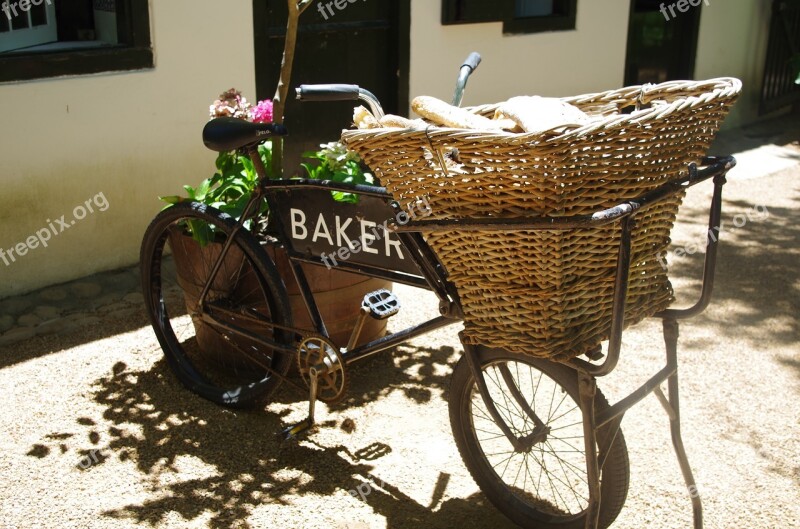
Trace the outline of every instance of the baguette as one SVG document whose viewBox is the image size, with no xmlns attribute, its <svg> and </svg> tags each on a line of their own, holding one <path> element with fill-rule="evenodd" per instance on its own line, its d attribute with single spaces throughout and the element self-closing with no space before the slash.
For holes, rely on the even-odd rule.
<svg viewBox="0 0 800 529">
<path fill-rule="evenodd" d="M 503 128 L 503 122 L 499 122 L 473 113 L 461 108 L 453 106 L 436 98 L 428 96 L 419 96 L 412 101 L 412 110 L 421 116 L 437 125 L 448 127 L 466 129 L 493 130 L 498 130 Z"/>
<path fill-rule="evenodd" d="M 400 116 L 390 114 L 383 117 L 379 122 L 381 127 L 391 128 L 412 129 L 423 129 L 428 125 L 422 120 L 413 120 Z"/>
</svg>

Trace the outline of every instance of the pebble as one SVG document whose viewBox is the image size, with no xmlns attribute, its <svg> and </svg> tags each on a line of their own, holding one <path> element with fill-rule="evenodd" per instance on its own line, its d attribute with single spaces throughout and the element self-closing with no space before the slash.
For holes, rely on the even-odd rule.
<svg viewBox="0 0 800 529">
<path fill-rule="evenodd" d="M 4 314 L 9 314 L 13 316 L 17 316 L 23 313 L 33 305 L 33 301 L 27 297 L 15 297 L 3 300 L 0 304 L 0 312 Z"/>
<path fill-rule="evenodd" d="M 17 319 L 17 324 L 22 327 L 35 327 L 41 323 L 42 319 L 34 314 L 26 314 Z"/>
<path fill-rule="evenodd" d="M 59 287 L 46 289 L 40 292 L 39 297 L 43 300 L 52 302 L 63 301 L 68 297 L 68 293 L 66 289 Z"/>
<path fill-rule="evenodd" d="M 117 292 L 113 292 L 104 295 L 96 300 L 92 300 L 91 304 L 94 309 L 96 309 L 107 306 L 112 304 L 117 303 L 121 300 L 122 296 Z"/>
<path fill-rule="evenodd" d="M 144 298 L 142 294 L 137 292 L 126 295 L 122 300 L 133 305 L 142 305 L 144 302 Z"/>
<path fill-rule="evenodd" d="M 57 318 L 62 314 L 62 310 L 56 307 L 50 306 L 38 306 L 33 312 L 44 321 L 51 320 Z"/>
<path fill-rule="evenodd" d="M 67 319 L 60 318 L 48 321 L 41 324 L 35 329 L 37 335 L 45 335 L 61 333 L 70 328 L 74 327 L 74 324 L 70 323 Z"/>
</svg>

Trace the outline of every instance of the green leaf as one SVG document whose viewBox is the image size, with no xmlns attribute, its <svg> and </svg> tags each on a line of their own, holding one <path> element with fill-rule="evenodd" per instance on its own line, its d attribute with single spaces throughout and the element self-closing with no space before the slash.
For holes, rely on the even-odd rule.
<svg viewBox="0 0 800 529">
<path fill-rule="evenodd" d="M 331 193 L 334 199 L 339 202 L 356 204 L 358 201 L 358 196 L 353 194 L 335 191 Z"/>
<path fill-rule="evenodd" d="M 179 196 L 161 196 L 163 197 L 159 197 L 159 200 L 163 201 L 171 205 L 177 204 L 182 202 L 183 198 Z"/>
<path fill-rule="evenodd" d="M 206 178 L 195 191 L 195 199 L 200 202 L 204 201 L 209 191 L 211 184 L 211 180 Z"/>
</svg>

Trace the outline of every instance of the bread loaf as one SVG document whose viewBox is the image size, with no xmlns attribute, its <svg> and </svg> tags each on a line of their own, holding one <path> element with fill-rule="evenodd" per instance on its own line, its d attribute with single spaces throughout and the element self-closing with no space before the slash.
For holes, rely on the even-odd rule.
<svg viewBox="0 0 800 529">
<path fill-rule="evenodd" d="M 541 132 L 569 127 L 580 127 L 590 122 L 591 118 L 585 113 L 576 107 L 557 98 L 545 98 L 537 96 L 530 97 L 524 96 L 513 98 L 501 104 L 495 114 L 495 120 L 510 119 L 520 126 L 523 131 L 530 133 Z"/>
</svg>

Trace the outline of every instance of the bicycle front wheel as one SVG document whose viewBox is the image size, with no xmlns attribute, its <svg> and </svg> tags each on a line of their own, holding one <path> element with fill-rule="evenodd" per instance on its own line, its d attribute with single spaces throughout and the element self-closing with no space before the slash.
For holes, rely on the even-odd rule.
<svg viewBox="0 0 800 529">
<path fill-rule="evenodd" d="M 534 439 L 535 431 L 547 431 L 546 435 L 536 437 L 525 450 L 516 451 L 489 413 L 480 394 L 474 377 L 464 356 L 458 363 L 452 377 L 449 406 L 452 430 L 463 461 L 481 490 L 500 511 L 517 524 L 527 528 L 580 529 L 584 527 L 589 497 L 583 430 L 576 373 L 565 366 L 504 350 L 479 348 L 479 362 L 494 405 L 516 437 Z M 626 499 L 629 479 L 628 455 L 622 432 L 618 431 L 601 474 L 600 528 L 606 528 L 616 519 Z M 598 390 L 594 405 L 598 412 L 608 408 L 607 401 Z M 598 439 L 608 432 L 600 430 Z"/>
<path fill-rule="evenodd" d="M 291 364 L 292 356 L 287 351 L 294 339 L 294 334 L 284 329 L 292 325 L 288 296 L 274 264 L 263 251 L 254 237 L 244 229 L 235 233 L 236 222 L 229 216 L 200 203 L 181 203 L 162 211 L 153 221 L 145 234 L 141 254 L 142 280 L 146 307 L 154 330 L 172 370 L 183 385 L 204 398 L 228 407 L 246 407 L 265 400 L 276 390 Z M 212 274 L 228 241 L 230 245 L 212 281 Z M 208 285 L 206 297 L 201 296 Z"/>
</svg>

